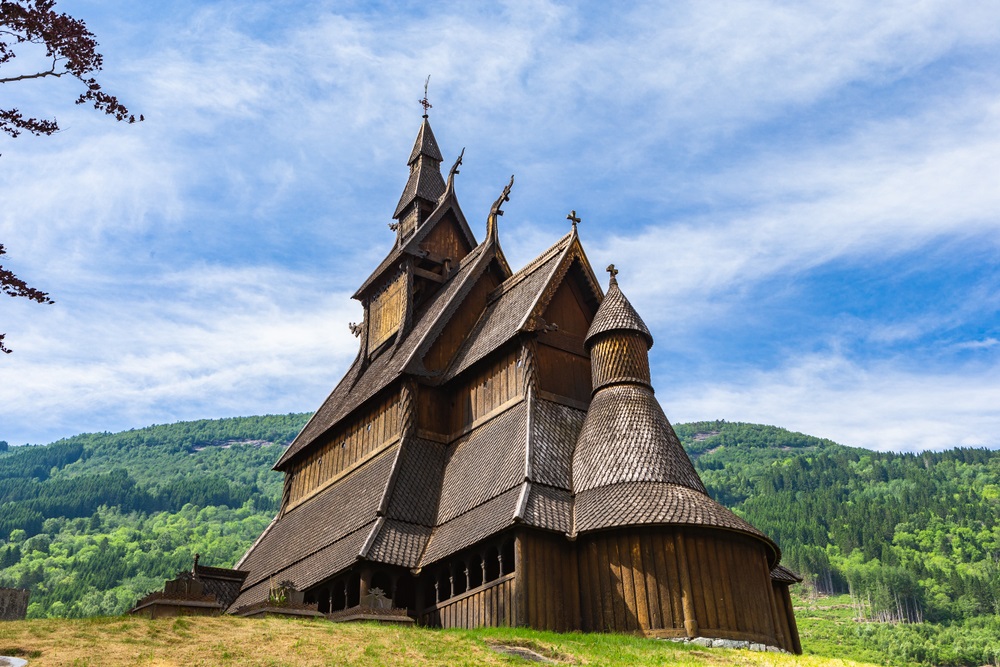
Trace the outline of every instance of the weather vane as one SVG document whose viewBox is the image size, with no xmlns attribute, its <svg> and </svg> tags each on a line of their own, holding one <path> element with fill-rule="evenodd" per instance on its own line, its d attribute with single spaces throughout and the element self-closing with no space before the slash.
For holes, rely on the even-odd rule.
<svg viewBox="0 0 1000 667">
<path fill-rule="evenodd" d="M 432 108 L 432 106 L 429 102 L 427 95 L 429 83 L 430 76 L 429 74 L 425 82 L 425 90 L 423 99 L 419 100 L 419 103 L 424 107 L 424 113 L 423 117 L 427 119 L 428 115 L 427 112 L 429 108 Z"/>
<path fill-rule="evenodd" d="M 581 220 L 577 215 L 575 210 L 573 210 L 567 215 L 567 219 L 570 220 L 575 231 L 578 224 Z"/>
</svg>

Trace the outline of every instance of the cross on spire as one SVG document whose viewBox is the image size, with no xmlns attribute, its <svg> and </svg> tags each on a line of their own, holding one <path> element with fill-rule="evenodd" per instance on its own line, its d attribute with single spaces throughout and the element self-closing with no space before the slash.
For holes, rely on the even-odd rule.
<svg viewBox="0 0 1000 667">
<path fill-rule="evenodd" d="M 577 215 L 575 210 L 573 210 L 567 215 L 567 219 L 570 220 L 575 231 L 578 224 L 581 220 Z"/>
<path fill-rule="evenodd" d="M 610 264 L 605 270 L 610 274 L 610 283 L 617 284 L 616 276 L 620 272 L 616 269 L 614 264 Z"/>
<path fill-rule="evenodd" d="M 423 117 L 426 118 L 428 117 L 427 110 L 432 107 L 428 100 L 427 94 L 430 76 L 429 74 L 425 82 L 424 97 L 418 101 L 424 108 L 424 112 Z"/>
</svg>

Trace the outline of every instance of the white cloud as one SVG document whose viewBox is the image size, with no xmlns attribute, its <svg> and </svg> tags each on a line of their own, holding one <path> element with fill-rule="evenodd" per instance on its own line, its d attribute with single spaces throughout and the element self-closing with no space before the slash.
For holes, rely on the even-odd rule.
<svg viewBox="0 0 1000 667">
<path fill-rule="evenodd" d="M 3 360 L 3 375 L 17 382 L 0 382 L 0 421 L 6 430 L 2 438 L 15 443 L 36 433 L 48 439 L 84 431 L 139 427 L 148 423 L 216 416 L 314 410 L 345 369 L 357 350 L 357 341 L 348 333 L 347 322 L 358 318 L 357 307 L 344 293 L 325 294 L 307 277 L 278 270 L 231 271 L 215 267 L 201 272 L 160 276 L 161 288 L 153 294 L 125 294 L 109 303 L 88 295 L 67 295 L 68 308 L 37 307 L 28 329 L 12 332 L 14 354 Z"/>
<path fill-rule="evenodd" d="M 737 379 L 669 387 L 665 378 L 658 379 L 658 396 L 670 419 L 677 422 L 716 419 L 771 424 L 821 437 L 829 438 L 842 444 L 886 451 L 913 451 L 969 446 L 1000 448 L 1000 386 L 995 379 L 1000 376 L 1000 367 L 958 368 L 948 372 L 919 372 L 901 369 L 891 361 L 868 363 L 863 366 L 842 357 L 817 355 L 791 359 L 784 367 L 771 371 L 744 369 Z"/>
</svg>

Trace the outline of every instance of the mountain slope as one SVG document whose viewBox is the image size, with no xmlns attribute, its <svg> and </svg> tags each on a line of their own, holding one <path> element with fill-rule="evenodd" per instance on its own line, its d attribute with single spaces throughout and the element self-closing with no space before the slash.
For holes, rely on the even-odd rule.
<svg viewBox="0 0 1000 667">
<path fill-rule="evenodd" d="M 881 621 L 933 621 L 938 624 L 878 625 L 879 630 L 865 633 L 865 655 L 910 656 L 903 661 L 977 666 L 1000 658 L 1000 643 L 993 638 L 1000 614 L 1000 452 L 971 448 L 919 454 L 882 453 L 858 449 L 772 426 L 715 421 L 674 426 L 711 495 L 774 538 L 784 551 L 783 562 L 806 576 L 806 593 L 851 593 L 849 617 Z M 33 592 L 29 614 L 34 617 L 118 614 L 201 554 L 203 563 L 231 567 L 271 519 L 280 498 L 281 476 L 269 468 L 309 417 L 308 413 L 177 423 L 118 433 L 85 434 L 40 447 L 18 447 L 0 453 L 0 586 L 30 587 Z M 858 644 L 854 623 L 815 629 L 833 645 Z M 966 637 L 961 649 L 943 654 L 934 637 Z"/>
</svg>

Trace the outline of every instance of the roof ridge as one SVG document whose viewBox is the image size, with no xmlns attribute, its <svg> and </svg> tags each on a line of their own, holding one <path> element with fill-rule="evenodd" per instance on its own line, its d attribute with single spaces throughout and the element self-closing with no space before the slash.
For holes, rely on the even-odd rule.
<svg viewBox="0 0 1000 667">
<path fill-rule="evenodd" d="M 521 269 L 513 274 L 505 281 L 491 291 L 488 297 L 488 302 L 494 301 L 501 296 L 512 289 L 557 254 L 566 248 L 561 246 L 572 238 L 572 231 L 562 237 L 554 244 L 539 255 Z"/>
<path fill-rule="evenodd" d="M 567 235 L 569 241 L 565 247 L 552 254 L 549 259 L 558 259 L 554 263 L 549 273 L 541 290 L 537 293 L 530 306 L 516 329 L 520 332 L 531 321 L 532 315 L 537 309 L 542 298 L 546 293 L 547 289 L 553 284 L 553 281 L 566 259 L 571 256 L 571 251 L 574 246 L 573 241 L 576 237 L 575 230 Z M 567 274 L 563 273 L 560 280 Z"/>
</svg>

